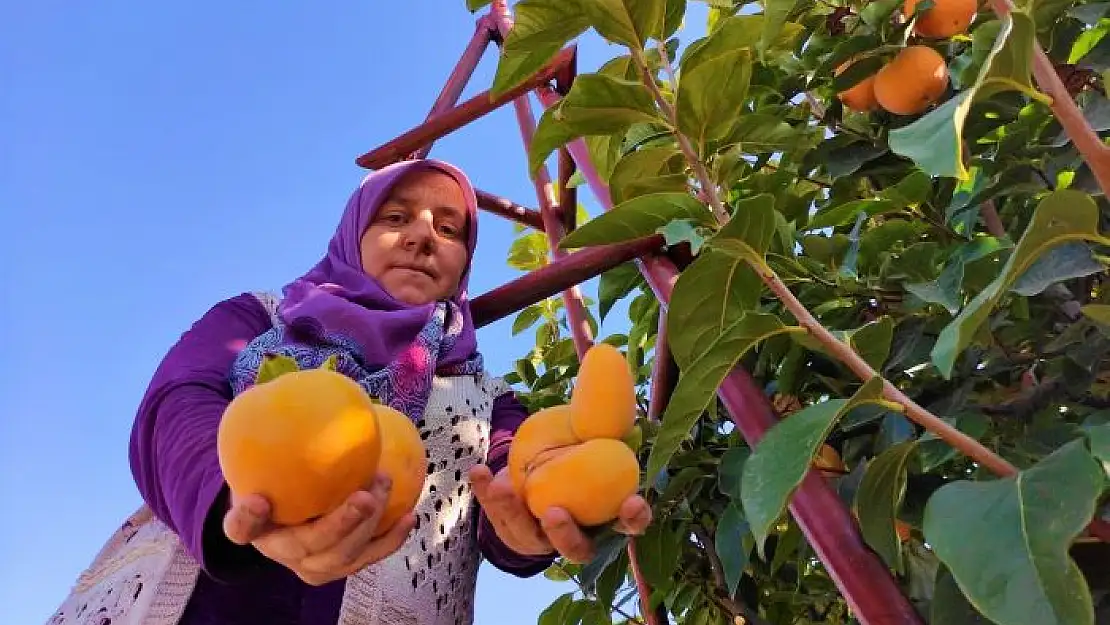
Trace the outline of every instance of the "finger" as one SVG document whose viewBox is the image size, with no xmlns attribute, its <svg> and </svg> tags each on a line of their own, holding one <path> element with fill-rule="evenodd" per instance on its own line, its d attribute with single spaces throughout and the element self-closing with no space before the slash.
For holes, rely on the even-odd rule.
<svg viewBox="0 0 1110 625">
<path fill-rule="evenodd" d="M 225 515 L 222 524 L 225 535 L 233 542 L 240 545 L 246 545 L 260 538 L 270 526 L 271 507 L 267 499 L 261 495 L 254 494 L 241 497 L 233 497 L 231 507 Z"/>
<path fill-rule="evenodd" d="M 384 507 L 384 499 L 381 505 L 373 493 L 365 490 L 360 490 L 351 494 L 340 507 L 324 516 L 296 529 L 296 538 L 303 551 L 301 558 L 330 549 L 352 533 L 361 524 L 371 518 Z"/>
<path fill-rule="evenodd" d="M 358 522 L 336 541 L 324 550 L 310 553 L 300 562 L 300 567 L 307 571 L 319 571 L 319 572 L 348 570 L 360 559 L 367 548 L 373 541 L 373 535 L 384 512 L 391 488 L 391 481 L 387 475 L 381 474 L 369 494 L 372 508 L 372 513 Z"/>
<path fill-rule="evenodd" d="M 644 498 L 638 495 L 633 495 L 622 503 L 617 520 L 613 527 L 616 531 L 628 535 L 642 535 L 651 522 L 652 518 L 652 511 L 650 506 Z"/>
<path fill-rule="evenodd" d="M 565 509 L 557 507 L 551 507 L 545 512 L 541 519 L 542 526 L 550 542 L 557 551 L 570 561 L 577 564 L 583 564 L 591 560 L 594 554 L 594 545 Z"/>
<path fill-rule="evenodd" d="M 403 517 L 387 532 L 366 546 L 347 570 L 345 574 L 350 575 L 372 564 L 388 557 L 397 551 L 408 538 L 417 521 L 413 513 L 408 513 Z"/>
<path fill-rule="evenodd" d="M 472 468 L 469 474 L 475 496 L 501 540 L 514 546 L 516 550 L 528 555 L 549 553 L 552 548 L 539 523 L 528 509 L 524 501 L 516 494 L 504 472 L 494 478 L 487 467 L 479 465 Z"/>
</svg>

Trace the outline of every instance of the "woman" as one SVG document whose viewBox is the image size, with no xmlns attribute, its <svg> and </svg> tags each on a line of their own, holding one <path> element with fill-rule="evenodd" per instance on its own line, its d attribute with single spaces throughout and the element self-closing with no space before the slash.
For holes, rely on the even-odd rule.
<svg viewBox="0 0 1110 625">
<path fill-rule="evenodd" d="M 472 622 L 474 588 L 480 557 L 509 574 L 527 578 L 545 569 L 558 553 L 576 562 L 590 559 L 594 546 L 564 510 L 553 508 L 536 520 L 511 490 L 504 470 L 512 435 L 527 414 L 504 382 L 484 372 L 467 303 L 467 281 L 478 234 L 475 193 L 463 172 L 433 159 L 400 162 L 369 175 L 350 199 L 325 257 L 307 274 L 284 287 L 282 301 L 266 294 L 244 294 L 216 304 L 174 345 L 156 371 L 138 411 L 131 440 L 131 468 L 145 504 L 109 541 L 50 623 L 222 625 L 243 624 L 464 624 Z M 415 419 L 429 452 L 428 478 L 416 510 L 378 539 L 370 539 L 390 488 L 383 475 L 331 513 L 300 526 L 278 528 L 268 521 L 269 503 L 258 494 L 229 494 L 215 454 L 218 420 L 231 397 L 252 378 L 264 351 L 285 348 L 308 360 L 337 347 L 351 361 L 355 378 L 377 397 Z M 617 530 L 640 534 L 650 521 L 650 507 L 635 495 L 624 504 Z M 307 340 L 321 349 L 302 350 L 289 339 Z"/>
</svg>

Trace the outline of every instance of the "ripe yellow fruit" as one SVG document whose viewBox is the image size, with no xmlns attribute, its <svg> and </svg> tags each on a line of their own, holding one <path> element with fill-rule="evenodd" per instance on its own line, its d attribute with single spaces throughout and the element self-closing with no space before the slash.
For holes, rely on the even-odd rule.
<svg viewBox="0 0 1110 625">
<path fill-rule="evenodd" d="M 539 410 L 524 421 L 515 433 L 508 459 L 510 481 L 514 490 L 525 502 L 532 514 L 539 518 L 551 507 L 563 507 L 580 526 L 595 526 L 617 519 L 622 503 L 638 491 L 640 470 L 637 456 L 624 439 L 634 434 L 636 411 L 635 379 L 624 357 L 612 346 L 598 343 L 585 354 L 570 403 Z"/>
<path fill-rule="evenodd" d="M 282 525 L 297 525 L 332 511 L 354 492 L 370 484 L 378 469 L 382 453 L 382 434 L 372 399 L 357 383 L 342 374 L 322 368 L 285 373 L 271 380 L 257 384 L 239 394 L 226 408 L 218 429 L 217 448 L 220 467 L 232 493 L 259 494 L 268 499 L 272 507 L 272 521 Z"/>
<path fill-rule="evenodd" d="M 617 518 L 623 502 L 637 491 L 639 480 L 639 466 L 635 456 L 623 441 L 598 437 L 549 454 L 533 465 L 528 475 L 526 501 L 532 514 L 538 518 L 550 507 L 557 506 L 565 508 L 578 525 L 596 526 Z"/>
<path fill-rule="evenodd" d="M 919 15 L 914 25 L 914 32 L 922 37 L 939 39 L 946 38 L 966 32 L 977 12 L 977 0 L 932 0 L 934 4 Z M 903 14 L 907 19 L 912 16 L 917 4 L 923 0 L 904 0 L 903 9 Z"/>
<path fill-rule="evenodd" d="M 928 46 L 916 45 L 904 48 L 875 75 L 874 89 L 875 97 L 882 108 L 892 113 L 900 115 L 914 115 L 922 112 L 939 99 L 947 88 L 949 76 L 948 70 L 944 57 Z"/>
<path fill-rule="evenodd" d="M 390 475 L 392 486 L 385 510 L 373 535 L 381 536 L 394 526 L 402 516 L 414 509 L 421 495 L 427 475 L 426 470 L 427 454 L 419 431 L 408 416 L 386 405 L 376 404 L 374 409 L 378 419 L 381 433 L 382 449 L 378 472 Z"/>
<path fill-rule="evenodd" d="M 606 343 L 599 343 L 592 346 L 583 357 L 570 404 L 573 409 L 571 426 L 576 436 L 582 440 L 598 438 L 621 438 L 634 426 L 636 415 L 635 379 L 625 357 L 618 349 Z"/>
</svg>

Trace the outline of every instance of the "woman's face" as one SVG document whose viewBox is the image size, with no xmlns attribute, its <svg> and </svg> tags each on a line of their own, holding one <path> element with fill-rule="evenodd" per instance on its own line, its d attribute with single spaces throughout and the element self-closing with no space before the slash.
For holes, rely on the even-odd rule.
<svg viewBox="0 0 1110 625">
<path fill-rule="evenodd" d="M 462 188 L 451 176 L 435 170 L 418 170 L 406 174 L 394 185 L 361 238 L 360 247 L 363 270 L 378 281 L 396 299 L 412 305 L 420 305 L 447 298 L 455 294 L 468 260 L 468 229 L 467 210 Z"/>
</svg>

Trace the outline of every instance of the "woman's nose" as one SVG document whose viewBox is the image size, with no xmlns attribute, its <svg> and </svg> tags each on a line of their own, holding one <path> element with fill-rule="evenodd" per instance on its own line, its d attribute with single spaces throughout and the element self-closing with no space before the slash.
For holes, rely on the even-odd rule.
<svg viewBox="0 0 1110 625">
<path fill-rule="evenodd" d="M 410 247 L 417 245 L 426 246 L 431 245 L 434 241 L 434 223 L 431 215 L 426 215 L 422 213 L 416 216 L 416 218 L 411 220 L 407 229 L 408 231 L 406 241 Z"/>
</svg>

